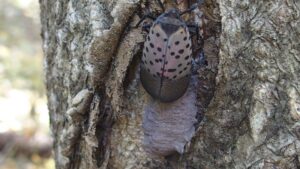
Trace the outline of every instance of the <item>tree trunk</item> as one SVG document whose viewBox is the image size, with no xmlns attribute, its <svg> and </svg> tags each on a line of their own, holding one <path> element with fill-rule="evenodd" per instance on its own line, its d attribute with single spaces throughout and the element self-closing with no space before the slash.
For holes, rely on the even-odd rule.
<svg viewBox="0 0 300 169">
<path fill-rule="evenodd" d="M 300 76 L 300 2 L 291 0 L 255 1 L 208 0 L 189 17 L 202 26 L 200 31 L 204 39 L 204 45 L 194 44 L 194 48 L 203 47 L 207 62 L 206 66 L 198 69 L 193 75 L 194 81 L 182 98 L 170 104 L 159 103 L 151 98 L 140 84 L 139 65 L 145 35 L 140 28 L 133 27 L 148 9 L 160 10 L 155 1 L 148 3 L 132 0 L 47 1 L 40 0 L 45 74 L 51 128 L 54 139 L 54 155 L 57 169 L 76 168 L 186 168 L 300 168 L 299 153 L 300 155 L 300 84 L 299 80 Z M 191 134 L 194 138 L 164 133 L 165 138 L 175 139 L 168 148 L 169 155 L 156 146 L 162 143 L 153 141 L 148 144 L 149 139 L 146 114 L 149 109 L 158 112 L 157 118 L 161 118 L 168 108 L 175 112 L 183 106 L 196 106 L 197 110 L 197 122 Z M 169 119 L 182 123 L 183 115 L 178 120 L 172 113 L 166 115 L 163 121 L 153 121 L 159 126 Z M 181 2 L 177 7 L 185 10 L 189 1 L 176 1 Z M 165 6 L 174 5 L 174 1 L 166 1 Z M 180 113 L 190 113 L 190 110 L 184 110 Z M 182 152 L 177 147 L 185 147 Z M 178 133 L 178 128 L 171 131 Z M 184 137 L 187 142 L 180 142 Z M 174 153 L 171 146 L 175 146 Z M 199 17 L 203 11 L 203 17 Z"/>
</svg>

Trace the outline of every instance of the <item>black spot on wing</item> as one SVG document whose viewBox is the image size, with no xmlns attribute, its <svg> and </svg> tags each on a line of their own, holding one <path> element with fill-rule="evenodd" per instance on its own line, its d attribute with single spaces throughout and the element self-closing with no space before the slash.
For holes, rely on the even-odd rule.
<svg viewBox="0 0 300 169">
<path fill-rule="evenodd" d="M 184 52 L 183 48 L 182 50 L 181 48 L 178 52 L 179 54 L 183 54 Z"/>
<path fill-rule="evenodd" d="M 150 43 L 150 47 L 153 48 L 154 48 L 154 44 L 152 43 Z"/>
<path fill-rule="evenodd" d="M 168 69 L 168 72 L 175 72 L 177 70 L 175 69 Z"/>
</svg>

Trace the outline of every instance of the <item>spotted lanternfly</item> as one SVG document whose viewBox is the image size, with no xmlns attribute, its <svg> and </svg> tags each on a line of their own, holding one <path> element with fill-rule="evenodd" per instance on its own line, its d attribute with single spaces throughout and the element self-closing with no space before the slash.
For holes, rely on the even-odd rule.
<svg viewBox="0 0 300 169">
<path fill-rule="evenodd" d="M 163 102 L 170 102 L 178 99 L 184 94 L 188 86 L 191 72 L 192 63 L 192 48 L 191 37 L 187 26 L 180 16 L 180 12 L 176 9 L 172 9 L 162 14 L 156 19 L 151 27 L 144 44 L 143 55 L 141 61 L 142 63 L 140 72 L 142 85 L 149 94 L 156 99 L 158 99 Z"/>
</svg>

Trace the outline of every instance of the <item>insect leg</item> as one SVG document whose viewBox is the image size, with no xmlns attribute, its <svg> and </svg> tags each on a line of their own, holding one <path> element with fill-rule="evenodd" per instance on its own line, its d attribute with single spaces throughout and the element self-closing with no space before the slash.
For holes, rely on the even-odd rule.
<svg viewBox="0 0 300 169">
<path fill-rule="evenodd" d="M 198 64 L 200 66 L 207 66 L 208 64 L 207 59 L 206 61 L 206 57 L 203 50 L 199 53 L 198 57 L 195 59 L 196 64 Z"/>
<path fill-rule="evenodd" d="M 143 16 L 140 20 L 135 26 L 136 29 L 144 20 L 148 18 L 153 20 L 157 19 L 155 17 L 150 14 L 147 14 Z"/>
<path fill-rule="evenodd" d="M 205 55 L 203 50 L 201 51 L 200 51 L 197 53 L 192 61 L 193 65 L 192 70 L 193 73 L 197 73 L 197 70 L 199 70 L 199 68 L 208 66 L 208 62 Z"/>
<path fill-rule="evenodd" d="M 196 63 L 199 65 L 198 62 L 199 62 L 197 58 L 200 57 L 204 56 L 203 49 L 204 41 L 202 37 L 199 33 L 199 25 L 195 24 L 187 24 L 187 26 L 189 29 L 189 31 L 192 37 L 194 37 L 196 34 L 196 44 L 193 44 L 193 56 L 195 56 Z M 203 65 L 202 62 L 200 65 Z M 199 59 L 202 60 L 204 59 Z"/>
<path fill-rule="evenodd" d="M 187 28 L 188 27 L 191 34 L 194 35 L 196 34 L 197 40 L 200 38 L 199 32 L 199 28 L 198 24 L 187 24 Z"/>
<path fill-rule="evenodd" d="M 152 22 L 151 24 L 146 24 L 142 26 L 142 30 L 147 32 L 148 34 L 151 26 L 152 26 Z"/>
<path fill-rule="evenodd" d="M 198 45 L 196 46 L 202 46 L 203 42 L 202 41 L 203 38 L 200 36 L 199 31 L 199 26 L 196 24 L 187 24 L 187 26 L 192 37 L 194 37 L 196 34 L 196 42 Z"/>
<path fill-rule="evenodd" d="M 193 61 L 198 67 L 207 66 L 207 62 L 203 49 L 204 40 L 203 39 L 201 35 L 200 37 L 199 30 L 199 25 L 197 24 L 187 24 L 188 29 L 189 27 L 189 32 L 191 33 L 191 37 L 192 36 L 196 35 L 196 44 L 197 48 L 194 48 L 193 51 L 194 60 Z M 194 69 L 196 70 L 199 68 Z"/>
</svg>

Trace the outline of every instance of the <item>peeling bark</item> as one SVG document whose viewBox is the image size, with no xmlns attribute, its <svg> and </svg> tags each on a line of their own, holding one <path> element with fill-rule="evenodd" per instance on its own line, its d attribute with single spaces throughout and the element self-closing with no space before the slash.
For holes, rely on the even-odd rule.
<svg viewBox="0 0 300 169">
<path fill-rule="evenodd" d="M 138 22 L 140 17 L 150 9 L 156 12 L 159 8 L 155 1 L 147 3 L 136 0 L 68 1 L 50 1 L 40 0 L 43 44 L 45 59 L 44 65 L 51 129 L 53 134 L 56 168 L 216 168 L 300 168 L 300 163 L 298 158 L 299 152 L 300 85 L 300 55 L 299 40 L 300 5 L 298 1 L 289 0 L 283 1 L 231 1 L 227 0 L 219 1 L 206 0 L 204 6 L 194 11 L 194 15 L 184 16 L 186 20 L 193 17 L 195 22 L 203 24 L 200 31 L 205 39 L 203 47 L 208 65 L 197 70 L 196 77 L 199 82 L 193 92 L 197 95 L 196 104 L 198 109 L 196 131 L 192 141 L 186 145 L 182 155 L 178 155 L 154 157 L 145 151 L 143 144 L 144 135 L 143 126 L 143 110 L 152 100 L 140 84 L 139 77 L 139 62 L 145 34 L 138 28 L 132 27 Z M 187 8 L 188 1 L 178 1 L 180 10 Z M 166 1 L 166 6 L 174 6 L 174 1 Z M 198 17 L 203 12 L 205 20 Z"/>
</svg>

